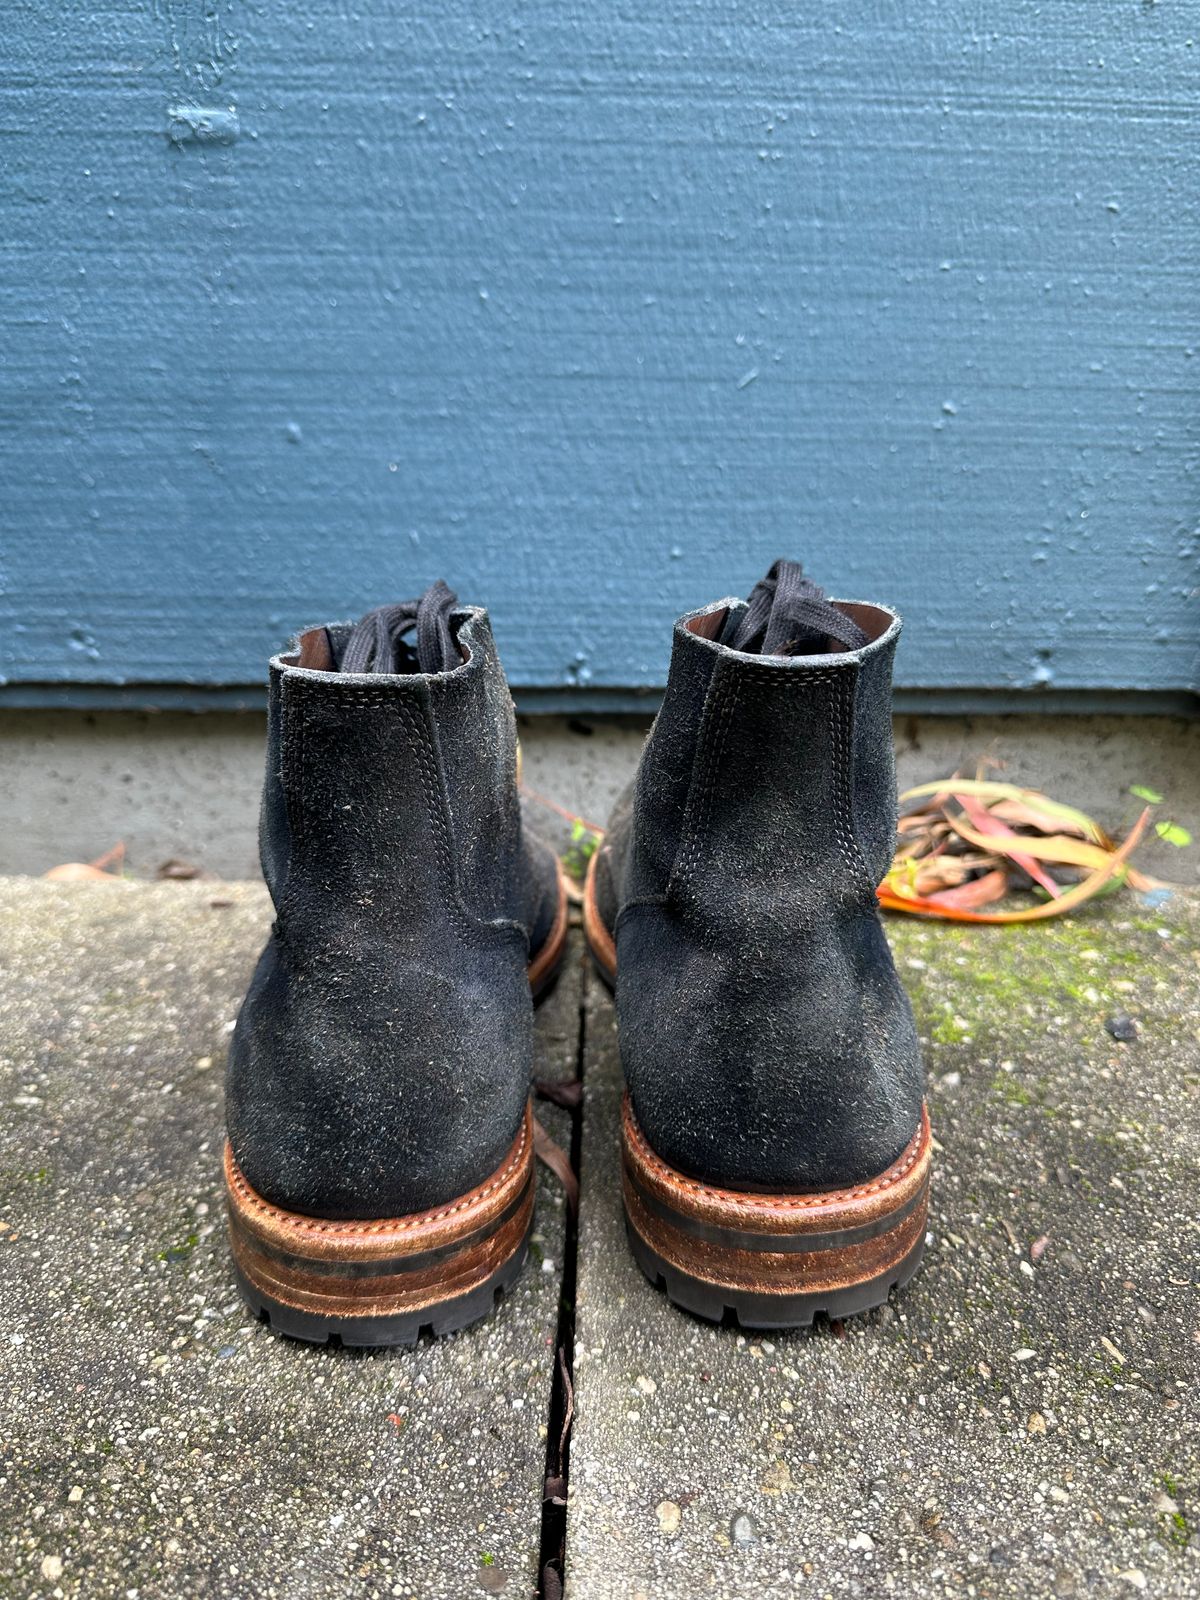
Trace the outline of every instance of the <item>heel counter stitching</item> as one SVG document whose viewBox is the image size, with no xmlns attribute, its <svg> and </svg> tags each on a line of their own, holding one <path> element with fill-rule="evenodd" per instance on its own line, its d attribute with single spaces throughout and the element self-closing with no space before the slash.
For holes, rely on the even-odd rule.
<svg viewBox="0 0 1200 1600">
<path fill-rule="evenodd" d="M 528 933 L 510 918 L 487 923 L 474 918 L 462 899 L 454 861 L 444 778 L 434 743 L 436 733 L 426 708 L 416 708 L 396 693 L 348 682 L 335 688 L 323 684 L 321 694 L 335 697 L 339 704 L 366 710 L 392 710 L 410 731 L 417 758 L 416 763 L 439 870 L 442 902 L 466 939 L 473 944 L 481 944 L 487 934 L 499 931 L 518 933 L 527 945 Z M 297 844 L 307 839 L 306 790 L 301 783 L 299 793 Z M 299 769 L 305 758 L 304 717 L 295 718 L 296 765 Z"/>
<path fill-rule="evenodd" d="M 278 938 L 283 936 L 297 899 L 297 862 L 307 842 L 307 798 L 305 786 L 297 781 L 305 766 L 304 727 L 303 706 L 296 707 L 295 695 L 288 690 L 286 677 L 281 677 L 279 688 L 280 739 L 279 744 L 279 781 L 290 835 L 286 875 L 276 909 L 275 930 Z"/>
<path fill-rule="evenodd" d="M 695 805 L 691 793 L 685 809 L 684 841 L 667 885 L 666 896 L 689 883 L 699 862 L 704 830 L 711 811 L 719 760 L 744 680 L 756 681 L 773 690 L 783 688 L 794 694 L 833 684 L 834 690 L 826 717 L 829 725 L 835 845 L 857 888 L 866 885 L 870 876 L 858 846 L 853 826 L 850 784 L 850 751 L 846 725 L 850 714 L 847 690 L 852 692 L 855 674 L 851 668 L 824 669 L 801 675 L 770 666 L 739 664 L 737 673 L 719 675 L 711 709 L 706 704 L 701 744 L 710 724 L 715 728 L 704 752 L 702 778 L 694 779 Z"/>
<path fill-rule="evenodd" d="M 669 899 L 690 883 L 699 860 L 704 830 L 711 812 L 719 760 L 740 692 L 739 679 L 720 672 L 718 665 L 714 688 L 710 683 L 711 711 L 706 701 L 699 741 L 703 759 L 698 771 L 694 772 L 692 787 L 685 806 L 682 840 L 677 860 L 672 864 L 663 899 Z"/>
<path fill-rule="evenodd" d="M 830 710 L 834 769 L 835 819 L 839 849 L 858 889 L 870 895 L 873 903 L 876 888 L 859 844 L 854 821 L 853 766 L 850 730 L 853 725 L 853 700 L 857 673 L 842 672 L 836 675 L 838 679 Z"/>
</svg>

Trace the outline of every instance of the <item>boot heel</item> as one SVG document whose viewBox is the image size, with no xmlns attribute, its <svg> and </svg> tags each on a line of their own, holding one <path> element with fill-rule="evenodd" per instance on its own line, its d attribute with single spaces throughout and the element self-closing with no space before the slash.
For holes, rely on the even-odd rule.
<svg viewBox="0 0 1200 1600">
<path fill-rule="evenodd" d="M 531 1111 L 527 1108 L 522 1128 L 500 1167 L 482 1185 L 437 1209 L 392 1219 L 332 1221 L 290 1213 L 268 1203 L 251 1188 L 226 1144 L 225 1167 L 231 1244 L 240 1288 L 251 1309 L 284 1335 L 316 1343 L 339 1342 L 346 1346 L 413 1345 L 424 1329 L 442 1335 L 467 1326 L 489 1313 L 497 1295 L 513 1285 L 524 1263 L 534 1206 L 534 1165 Z"/>
<path fill-rule="evenodd" d="M 622 1112 L 623 1192 L 629 1243 L 641 1269 L 679 1306 L 714 1322 L 735 1318 L 743 1327 L 772 1329 L 808 1326 L 819 1313 L 838 1319 L 883 1305 L 892 1288 L 905 1284 L 919 1266 L 925 1238 L 931 1156 L 929 1121 L 924 1107 L 919 1128 L 896 1163 L 874 1180 L 843 1190 L 799 1195 L 761 1194 L 717 1188 L 681 1175 L 657 1157 L 640 1131 L 627 1093 Z"/>
</svg>

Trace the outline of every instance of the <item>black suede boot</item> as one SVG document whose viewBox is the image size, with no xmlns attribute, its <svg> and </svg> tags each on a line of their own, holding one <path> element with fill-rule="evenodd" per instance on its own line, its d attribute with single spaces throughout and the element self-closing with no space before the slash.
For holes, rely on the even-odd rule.
<svg viewBox="0 0 1200 1600">
<path fill-rule="evenodd" d="M 532 1041 L 531 994 L 551 979 L 565 947 L 568 905 L 554 855 L 522 831 L 517 791 L 515 718 L 485 610 L 465 607 L 440 583 L 418 601 L 379 609 L 357 624 L 309 630 L 296 653 L 271 662 L 267 770 L 261 825 L 261 858 L 277 917 L 237 1021 L 228 1067 L 226 1171 L 233 1251 L 241 1287 L 252 1308 L 283 1332 L 312 1341 L 361 1345 L 412 1343 L 423 1328 L 449 1332 L 482 1316 L 523 1265 L 533 1208 L 533 1148 L 528 1102 Z"/>
<path fill-rule="evenodd" d="M 875 891 L 890 864 L 896 829 L 890 674 L 900 620 L 883 606 L 827 601 L 793 563 L 779 562 L 747 602 L 725 599 L 677 621 L 668 687 L 632 788 L 618 805 L 589 873 L 584 923 L 597 963 L 615 985 L 622 1061 L 628 1088 L 623 1114 L 624 1195 L 630 1243 L 645 1272 L 686 1308 L 719 1321 L 730 1311 L 746 1326 L 785 1327 L 870 1309 L 915 1272 L 924 1242 L 930 1146 L 915 1025 L 878 918 Z"/>
</svg>

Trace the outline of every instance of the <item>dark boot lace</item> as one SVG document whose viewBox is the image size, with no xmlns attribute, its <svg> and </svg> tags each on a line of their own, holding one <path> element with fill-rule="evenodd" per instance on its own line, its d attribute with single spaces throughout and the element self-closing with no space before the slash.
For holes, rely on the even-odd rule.
<svg viewBox="0 0 1200 1600">
<path fill-rule="evenodd" d="M 440 579 L 418 599 L 380 606 L 367 613 L 355 626 L 343 650 L 338 670 L 353 673 L 438 673 L 451 670 L 460 665 L 463 658 L 449 628 L 450 615 L 458 603 L 456 594 Z M 415 629 L 415 643 L 405 637 Z"/>
<path fill-rule="evenodd" d="M 745 612 L 728 623 L 720 642 L 735 650 L 767 656 L 782 656 L 827 653 L 830 638 L 846 650 L 857 650 L 869 642 L 867 633 L 849 616 L 826 599 L 824 591 L 804 576 L 800 562 L 778 559 L 751 592 Z"/>
</svg>

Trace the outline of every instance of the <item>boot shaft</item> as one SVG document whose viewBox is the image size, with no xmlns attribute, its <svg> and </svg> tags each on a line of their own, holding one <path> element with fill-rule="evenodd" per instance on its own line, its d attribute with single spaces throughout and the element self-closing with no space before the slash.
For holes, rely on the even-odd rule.
<svg viewBox="0 0 1200 1600">
<path fill-rule="evenodd" d="M 667 895 L 689 913 L 720 926 L 752 923 L 756 909 L 768 908 L 772 923 L 787 917 L 798 932 L 832 901 L 869 904 L 890 863 L 895 831 L 895 779 L 891 721 L 891 672 L 901 622 L 887 608 L 838 601 L 869 637 L 861 649 L 818 655 L 764 658 L 728 648 L 719 638 L 746 608 L 743 601 L 723 601 L 683 617 L 676 623 L 668 688 L 639 769 L 624 901 Z"/>
<path fill-rule="evenodd" d="M 514 917 L 513 884 L 522 839 L 516 784 L 516 733 L 514 712 L 485 611 L 466 607 L 451 619 L 463 662 L 447 674 L 331 671 L 351 629 L 341 624 L 306 635 L 300 652 L 273 659 L 270 670 L 267 765 L 260 828 L 263 871 L 280 917 L 293 915 L 299 904 L 329 901 L 325 914 L 386 923 L 399 941 L 412 931 L 425 937 L 430 917 L 490 921 Z M 332 653 L 328 669 L 300 665 L 305 658 L 322 660 L 321 647 L 310 644 L 316 633 L 326 636 Z"/>
<path fill-rule="evenodd" d="M 409 613 L 417 602 L 371 613 L 362 625 L 311 630 L 296 653 L 272 661 L 266 782 L 260 828 L 263 868 L 278 915 L 238 1019 L 231 1046 L 226 1101 L 230 1140 L 240 1170 L 256 1193 L 290 1213 L 336 1219 L 396 1217 L 451 1201 L 487 1179 L 517 1135 L 528 1096 L 532 1041 L 529 963 L 566 919 L 554 856 L 522 832 L 516 777 L 516 721 L 485 611 L 469 608 L 445 612 L 445 668 L 426 666 L 401 642 L 376 671 L 340 670 L 340 664 L 361 657 L 361 636 L 392 611 Z"/>
<path fill-rule="evenodd" d="M 795 1193 L 867 1181 L 885 1170 L 907 1145 L 921 1116 L 921 1070 L 913 1019 L 880 925 L 875 891 L 890 862 L 894 843 L 895 801 L 890 686 L 899 619 L 886 608 L 796 591 L 796 570 L 781 562 L 747 603 L 726 600 L 686 615 L 676 625 L 668 690 L 639 766 L 631 809 L 616 815 L 594 873 L 594 905 L 611 933 L 623 1068 L 637 1121 L 655 1153 L 679 1172 L 727 1188 Z M 778 637 L 808 653 L 755 654 Z"/>
</svg>

